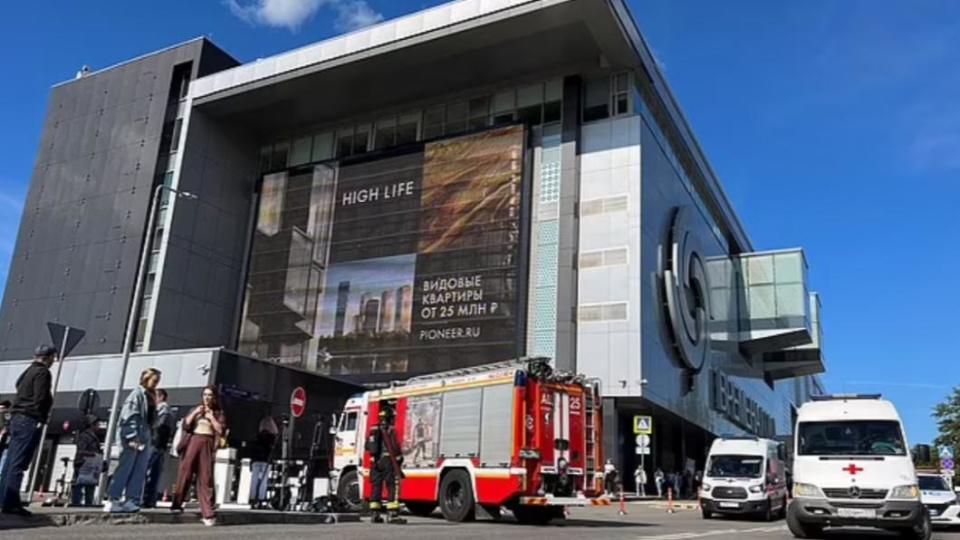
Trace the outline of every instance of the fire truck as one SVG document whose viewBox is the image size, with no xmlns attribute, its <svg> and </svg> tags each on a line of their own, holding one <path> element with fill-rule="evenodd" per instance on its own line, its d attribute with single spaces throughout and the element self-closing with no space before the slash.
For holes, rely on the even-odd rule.
<svg viewBox="0 0 960 540">
<path fill-rule="evenodd" d="M 387 405 L 395 411 L 395 428 L 401 443 L 403 477 L 398 496 L 408 510 L 415 515 L 430 515 L 438 506 L 445 519 L 456 522 L 474 520 L 477 516 L 498 519 L 502 507 L 509 509 L 520 523 L 540 524 L 564 516 L 565 506 L 610 505 L 603 495 L 603 464 L 599 383 L 572 374 L 554 373 L 546 359 L 524 359 L 413 378 L 384 389 L 372 390 L 349 399 L 336 429 L 332 483 L 341 499 L 358 511 L 370 489 L 371 457 L 363 445 L 377 421 L 379 409 Z"/>
</svg>

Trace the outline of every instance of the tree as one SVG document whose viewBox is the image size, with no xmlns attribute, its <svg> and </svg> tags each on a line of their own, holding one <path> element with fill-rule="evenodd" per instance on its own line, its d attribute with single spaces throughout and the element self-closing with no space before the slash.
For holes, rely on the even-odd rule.
<svg viewBox="0 0 960 540">
<path fill-rule="evenodd" d="M 946 447 L 953 449 L 955 456 L 960 448 L 960 386 L 954 388 L 952 393 L 945 402 L 938 404 L 934 409 L 933 417 L 937 420 L 939 431 L 939 435 L 934 442 L 939 448 Z"/>
</svg>

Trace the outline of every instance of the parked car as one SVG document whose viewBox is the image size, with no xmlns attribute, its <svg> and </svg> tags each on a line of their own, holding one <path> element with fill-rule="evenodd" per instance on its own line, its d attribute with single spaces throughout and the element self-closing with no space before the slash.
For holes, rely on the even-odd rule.
<svg viewBox="0 0 960 540">
<path fill-rule="evenodd" d="M 934 526 L 960 526 L 960 495 L 952 489 L 947 478 L 937 474 L 918 474 L 918 484 L 921 491 L 922 502 L 928 511 L 932 522 Z"/>
</svg>

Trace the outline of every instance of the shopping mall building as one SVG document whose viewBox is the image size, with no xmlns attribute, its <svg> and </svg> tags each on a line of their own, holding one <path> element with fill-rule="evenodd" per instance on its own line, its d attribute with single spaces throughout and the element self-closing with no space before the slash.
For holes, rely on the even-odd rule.
<svg viewBox="0 0 960 540">
<path fill-rule="evenodd" d="M 629 471 L 641 458 L 666 470 L 701 465 L 710 437 L 724 434 L 789 435 L 797 406 L 822 388 L 816 375 L 824 371 L 819 298 L 809 289 L 807 261 L 801 248 L 772 251 L 753 245 L 623 0 L 460 0 L 244 65 L 203 37 L 54 85 L 0 315 L 0 369 L 0 395 L 11 393 L 14 379 L 36 345 L 47 340 L 47 320 L 85 329 L 86 335 L 66 363 L 58 405 L 74 411 L 75 393 L 89 387 L 108 393 L 115 383 L 128 315 L 136 311 L 133 372 L 155 363 L 187 405 L 209 372 L 241 357 L 267 367 L 231 383 L 235 395 L 284 407 L 288 390 L 250 390 L 269 373 L 314 373 L 357 384 L 378 384 L 416 374 L 469 367 L 522 356 L 550 357 L 558 370 L 576 371 L 603 381 L 606 452 Z M 653 416 L 650 452 L 635 449 L 634 416 Z M 145 253 L 143 294 L 134 295 L 141 252 Z M 147 226 L 157 192 L 155 226 Z"/>
</svg>

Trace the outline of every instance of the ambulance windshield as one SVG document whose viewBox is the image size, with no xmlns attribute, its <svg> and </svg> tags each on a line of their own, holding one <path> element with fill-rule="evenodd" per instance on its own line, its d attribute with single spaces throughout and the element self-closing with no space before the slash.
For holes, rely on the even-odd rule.
<svg viewBox="0 0 960 540">
<path fill-rule="evenodd" d="M 906 451 L 899 423 L 895 421 L 871 421 L 800 422 L 798 430 L 799 440 L 798 455 L 884 456 L 905 456 Z"/>
</svg>

